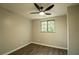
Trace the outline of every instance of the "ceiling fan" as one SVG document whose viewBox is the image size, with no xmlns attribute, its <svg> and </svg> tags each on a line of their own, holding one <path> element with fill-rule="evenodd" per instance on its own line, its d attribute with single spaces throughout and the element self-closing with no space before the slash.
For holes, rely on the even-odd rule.
<svg viewBox="0 0 79 59">
<path fill-rule="evenodd" d="M 38 10 L 38 12 L 32 12 L 29 14 L 37 14 L 42 15 L 46 14 L 47 15 L 51 15 L 51 13 L 47 13 L 45 12 L 53 8 L 54 7 L 54 3 L 53 5 L 51 5 L 44 10 L 42 9 L 45 7 L 41 6 L 40 6 L 36 3 L 34 3 L 35 6 Z"/>
</svg>

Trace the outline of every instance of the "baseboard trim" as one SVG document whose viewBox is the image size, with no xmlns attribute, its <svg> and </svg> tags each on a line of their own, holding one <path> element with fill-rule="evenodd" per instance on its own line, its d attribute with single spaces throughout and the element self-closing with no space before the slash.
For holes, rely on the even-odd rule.
<svg viewBox="0 0 79 59">
<path fill-rule="evenodd" d="M 41 45 L 51 47 L 62 49 L 68 50 L 67 49 L 67 48 L 55 46 L 45 44 L 36 42 L 30 42 L 32 43 Z"/>
<path fill-rule="evenodd" d="M 15 51 L 20 49 L 32 43 L 41 45 L 51 47 L 62 49 L 68 50 L 66 49 L 68 48 L 66 48 L 55 46 L 45 44 L 36 42 L 32 42 L 28 43 L 24 45 L 12 50 L 1 55 L 7 55 L 13 52 L 15 52 Z"/>
<path fill-rule="evenodd" d="M 2 55 L 7 55 L 20 49 L 30 44 L 32 44 L 30 43 L 32 42 L 28 43 L 22 46 L 18 47 L 17 48 L 5 53 Z"/>
</svg>

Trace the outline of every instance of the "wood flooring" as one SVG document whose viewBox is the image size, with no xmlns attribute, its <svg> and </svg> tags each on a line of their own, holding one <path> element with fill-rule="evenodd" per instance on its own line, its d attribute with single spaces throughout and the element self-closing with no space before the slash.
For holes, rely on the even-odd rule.
<svg viewBox="0 0 79 59">
<path fill-rule="evenodd" d="M 67 55 L 67 50 L 61 49 L 50 47 L 40 45 L 32 43 L 30 44 L 29 45 L 18 50 L 8 55 Z"/>
</svg>

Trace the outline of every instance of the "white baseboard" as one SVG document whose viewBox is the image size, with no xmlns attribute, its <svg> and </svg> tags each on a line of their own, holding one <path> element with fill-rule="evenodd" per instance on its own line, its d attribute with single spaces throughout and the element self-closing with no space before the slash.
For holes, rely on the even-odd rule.
<svg viewBox="0 0 79 59">
<path fill-rule="evenodd" d="M 30 42 L 33 43 L 45 46 L 52 47 L 56 48 L 63 49 L 67 50 L 67 48 L 55 46 L 45 44 L 36 42 Z"/>
<path fill-rule="evenodd" d="M 22 46 L 18 47 L 17 48 L 5 53 L 2 55 L 7 55 L 20 49 L 30 44 L 32 44 L 30 43 L 32 42 L 28 43 Z"/>
<path fill-rule="evenodd" d="M 66 49 L 67 51 L 67 48 L 66 48 L 55 46 L 45 44 L 36 42 L 31 42 L 27 44 L 26 44 L 15 49 L 5 53 L 2 55 L 7 55 L 13 52 L 15 52 L 15 51 L 20 49 L 32 43 L 39 44 L 40 45 L 52 47 L 62 49 Z"/>
</svg>

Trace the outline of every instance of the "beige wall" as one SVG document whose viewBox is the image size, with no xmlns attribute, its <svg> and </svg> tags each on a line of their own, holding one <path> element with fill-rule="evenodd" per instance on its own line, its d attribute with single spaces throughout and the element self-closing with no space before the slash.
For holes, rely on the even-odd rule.
<svg viewBox="0 0 79 59">
<path fill-rule="evenodd" d="M 31 21 L 21 16 L 14 13 L 12 13 L 8 11 L 4 10 L 0 8 L 0 54 L 4 54 L 4 53 L 12 51 L 12 50 L 24 45 L 30 43 L 31 39 L 31 32 L 32 34 L 31 29 L 32 28 L 31 25 L 32 25 Z"/>
<path fill-rule="evenodd" d="M 67 14 L 68 25 L 69 29 L 68 30 L 69 34 L 68 39 L 69 37 L 69 52 L 67 53 L 72 54 L 79 54 L 79 5 L 75 5 L 77 6 L 72 6 L 68 7 L 68 16 Z"/>
<path fill-rule="evenodd" d="M 33 42 L 42 44 L 47 45 L 54 46 L 58 48 L 67 48 L 67 18 L 64 14 L 63 16 L 59 16 L 52 18 L 48 19 L 51 20 L 52 19 L 53 20 L 54 19 L 55 20 L 56 32 L 54 33 L 41 33 L 40 30 L 40 20 L 34 20 L 32 24 L 33 26 L 33 30 L 32 34 L 33 38 Z M 43 18 L 43 20 L 44 20 L 44 19 Z"/>
<path fill-rule="evenodd" d="M 33 43 L 34 42 L 39 43 L 47 45 L 54 46 L 61 48 L 67 48 L 67 34 L 66 30 L 67 32 L 66 28 L 67 30 L 66 16 L 64 15 L 65 16 L 60 16 L 54 17 L 51 19 L 55 19 L 56 33 L 41 33 L 40 30 L 40 20 L 36 20 L 32 22 L 33 21 L 26 19 L 28 18 L 25 18 L 20 15 L 18 15 L 9 11 L 4 10 L 0 8 L 0 54 L 3 54 L 13 50 L 19 47 L 29 43 L 31 42 L 31 38 Z M 32 29 L 33 28 L 33 32 L 31 31 Z M 33 24 L 33 27 L 32 26 Z"/>
</svg>

